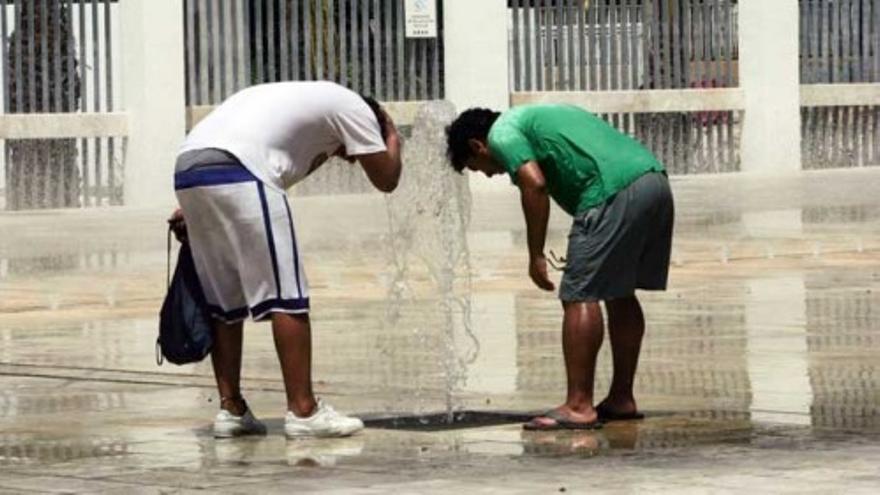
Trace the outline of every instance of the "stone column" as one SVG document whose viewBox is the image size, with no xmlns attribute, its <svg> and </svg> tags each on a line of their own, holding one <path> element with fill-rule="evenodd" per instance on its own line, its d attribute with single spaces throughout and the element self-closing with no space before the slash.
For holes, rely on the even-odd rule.
<svg viewBox="0 0 880 495">
<path fill-rule="evenodd" d="M 445 94 L 459 112 L 471 107 L 484 107 L 499 111 L 505 111 L 510 105 L 508 41 L 508 15 L 507 0 L 443 0 L 445 63 Z M 469 174 L 470 187 L 476 191 L 511 189 L 509 179 L 502 177 L 489 179 L 477 174 Z"/>
<path fill-rule="evenodd" d="M 124 204 L 133 207 L 171 206 L 175 202 L 173 192 L 173 164 L 177 150 L 185 135 L 185 83 L 183 13 L 183 0 L 120 0 L 120 26 L 122 49 L 122 85 L 124 107 L 129 116 L 129 132 L 125 160 Z"/>
<path fill-rule="evenodd" d="M 801 171 L 801 154 L 799 82 L 799 9 L 797 0 L 743 0 L 739 2 L 740 80 L 746 98 L 742 139 L 742 168 L 743 172 L 774 173 Z"/>
<path fill-rule="evenodd" d="M 506 0 L 444 0 L 444 8 L 445 84 L 446 98 L 451 101 L 459 111 L 474 106 L 486 107 L 501 111 L 509 107 L 508 12 Z"/>
</svg>

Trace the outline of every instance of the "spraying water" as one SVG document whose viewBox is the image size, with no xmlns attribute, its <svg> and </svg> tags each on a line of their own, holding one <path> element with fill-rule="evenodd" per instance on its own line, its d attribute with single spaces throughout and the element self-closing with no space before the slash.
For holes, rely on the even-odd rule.
<svg viewBox="0 0 880 495">
<path fill-rule="evenodd" d="M 404 174 L 398 189 L 386 199 L 389 230 L 389 265 L 390 277 L 385 326 L 390 334 L 409 333 L 419 346 L 429 352 L 424 358 L 440 364 L 447 417 L 450 422 L 457 407 L 456 392 L 464 385 L 467 364 L 474 358 L 479 345 L 470 328 L 470 261 L 466 235 L 470 217 L 471 196 L 467 180 L 448 165 L 445 153 L 445 128 L 455 116 L 454 106 L 447 102 L 432 102 L 425 105 L 418 114 L 412 133 L 404 148 Z M 411 391 L 417 410 L 429 407 L 426 391 L 429 379 L 416 376 Z M 391 360 L 395 359 L 395 348 L 384 350 Z"/>
</svg>

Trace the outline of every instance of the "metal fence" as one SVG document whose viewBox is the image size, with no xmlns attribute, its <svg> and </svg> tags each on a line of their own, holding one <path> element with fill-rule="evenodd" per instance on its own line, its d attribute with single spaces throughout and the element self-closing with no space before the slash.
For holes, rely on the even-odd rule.
<svg viewBox="0 0 880 495">
<path fill-rule="evenodd" d="M 114 0 L 5 0 L 0 5 L 0 57 L 2 114 L 29 113 L 111 112 L 117 107 L 118 96 L 114 90 L 118 76 L 114 48 L 117 35 L 117 6 Z M 6 209 L 49 208 L 122 203 L 122 138 L 56 139 L 11 139 L 4 142 L 2 177 Z"/>
<path fill-rule="evenodd" d="M 800 50 L 801 84 L 880 83 L 880 0 L 801 0 L 799 4 L 801 29 Z M 872 165 L 880 164 L 880 106 L 838 106 L 834 107 L 805 107 L 801 109 L 803 166 L 807 169 Z"/>
<path fill-rule="evenodd" d="M 510 0 L 511 85 L 514 91 L 598 91 L 735 87 L 738 83 L 737 2 L 732 0 L 573 0 Z M 612 124 L 642 140 L 676 173 L 723 172 L 739 170 L 737 115 L 735 111 L 651 114 L 603 114 Z"/>
<path fill-rule="evenodd" d="M 510 0 L 512 25 L 511 38 L 513 89 L 517 91 L 536 91 L 658 89 L 688 88 L 705 86 L 730 87 L 737 85 L 737 57 L 736 2 L 723 0 L 600 0 Z"/>
<path fill-rule="evenodd" d="M 442 36 L 442 2 L 438 1 L 438 37 L 431 39 L 405 38 L 404 0 L 185 0 L 185 26 L 187 103 L 190 107 L 217 104 L 236 91 L 253 84 L 295 80 L 331 80 L 383 101 L 408 101 L 442 99 L 445 95 L 443 84 L 444 54 Z M 371 187 L 360 169 L 345 166 L 334 160 L 293 190 L 298 195 L 369 191 Z"/>
<path fill-rule="evenodd" d="M 443 36 L 433 39 L 409 39 L 404 37 L 404 0 L 185 0 L 187 99 L 189 105 L 215 105 L 243 87 L 259 83 L 294 80 L 332 80 L 385 101 L 443 99 Z"/>
<path fill-rule="evenodd" d="M 191 106 L 213 105 L 245 86 L 270 81 L 330 79 L 386 101 L 443 99 L 444 50 L 441 33 L 437 39 L 407 39 L 404 34 L 403 0 L 184 0 L 186 102 Z M 511 89 L 516 92 L 575 91 L 613 91 L 727 87 L 738 86 L 737 0 L 509 0 Z M 0 0 L 0 113 L 107 113 L 120 109 L 117 0 Z M 5 139 L 0 157 L 0 208 L 14 209 L 121 204 L 124 137 L 74 138 Z M 800 0 L 802 84 L 880 82 L 880 0 Z M 675 173 L 725 172 L 739 170 L 739 113 L 731 111 L 662 113 L 619 113 L 602 115 L 613 124 L 645 142 Z M 802 111 L 804 168 L 816 168 L 880 164 L 880 107 L 874 106 L 805 107 Z"/>
</svg>

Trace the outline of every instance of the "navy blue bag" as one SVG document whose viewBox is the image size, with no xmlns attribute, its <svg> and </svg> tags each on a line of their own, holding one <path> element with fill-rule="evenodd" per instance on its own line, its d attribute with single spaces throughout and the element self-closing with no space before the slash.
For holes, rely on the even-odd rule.
<svg viewBox="0 0 880 495">
<path fill-rule="evenodd" d="M 190 248 L 187 242 L 183 242 L 180 248 L 176 267 L 160 312 L 159 334 L 156 345 L 157 364 L 161 365 L 164 359 L 179 365 L 201 361 L 210 353 L 213 346 L 213 325 L 196 271 Z M 168 240 L 168 270 L 170 273 L 170 261 L 171 239 L 169 229 Z"/>
</svg>

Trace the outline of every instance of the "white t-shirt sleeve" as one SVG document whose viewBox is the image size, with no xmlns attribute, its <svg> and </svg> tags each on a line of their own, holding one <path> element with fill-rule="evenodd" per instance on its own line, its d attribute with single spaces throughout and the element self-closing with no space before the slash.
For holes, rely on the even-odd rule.
<svg viewBox="0 0 880 495">
<path fill-rule="evenodd" d="M 387 149 L 381 135 L 378 122 L 371 108 L 364 102 L 357 102 L 361 104 L 351 105 L 344 110 L 335 113 L 329 117 L 330 125 L 336 132 L 340 140 L 346 149 L 346 153 L 350 156 L 362 155 L 381 152 Z"/>
</svg>

